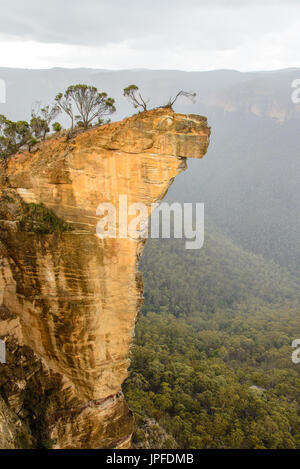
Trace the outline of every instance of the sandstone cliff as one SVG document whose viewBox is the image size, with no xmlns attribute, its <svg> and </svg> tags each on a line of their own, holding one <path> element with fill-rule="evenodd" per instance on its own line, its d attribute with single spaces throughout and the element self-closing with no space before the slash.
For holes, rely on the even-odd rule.
<svg viewBox="0 0 300 469">
<path fill-rule="evenodd" d="M 119 194 L 127 194 L 128 203 L 141 202 L 150 207 L 151 203 L 161 200 L 175 176 L 186 168 L 186 157 L 201 158 L 207 150 L 210 132 L 205 118 L 200 116 L 175 114 L 171 109 L 159 109 L 136 115 L 121 122 L 94 128 L 71 138 L 64 137 L 47 141 L 34 153 L 18 154 L 9 160 L 6 175 L 2 175 L 0 195 L 0 338 L 6 341 L 8 363 L 0 365 L 0 447 L 105 448 L 129 448 L 133 425 L 133 417 L 124 400 L 121 387 L 127 373 L 129 350 L 136 320 L 142 301 L 142 282 L 137 266 L 145 242 L 140 239 L 100 239 L 96 236 L 97 208 L 102 201 L 118 204 Z"/>
</svg>

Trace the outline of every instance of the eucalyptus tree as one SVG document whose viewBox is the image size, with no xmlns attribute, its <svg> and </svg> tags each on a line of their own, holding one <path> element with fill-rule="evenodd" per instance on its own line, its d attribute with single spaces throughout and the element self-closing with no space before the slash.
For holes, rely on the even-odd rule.
<svg viewBox="0 0 300 469">
<path fill-rule="evenodd" d="M 193 93 L 182 90 L 180 90 L 174 97 L 170 97 L 169 101 L 168 102 L 164 107 L 168 107 L 172 108 L 172 107 L 179 97 L 182 96 L 187 98 L 194 103 L 196 102 L 196 94 L 194 91 Z"/>
<path fill-rule="evenodd" d="M 127 87 L 123 89 L 123 94 L 134 107 L 134 108 L 138 108 L 140 107 L 144 110 L 142 111 L 147 111 L 147 105 L 149 101 L 149 99 L 145 100 L 142 96 L 137 85 L 132 84 Z"/>
<path fill-rule="evenodd" d="M 50 130 L 50 124 L 57 116 L 61 111 L 61 109 L 56 102 L 53 106 L 47 105 L 41 108 L 41 104 L 38 102 L 32 110 L 31 113 L 31 119 L 30 124 L 32 131 L 36 138 L 40 138 L 45 141 L 46 135 Z"/>
<path fill-rule="evenodd" d="M 98 122 L 102 122 L 105 115 L 110 115 L 116 111 L 114 99 L 108 96 L 106 92 L 99 92 L 96 87 L 83 84 L 79 84 L 75 85 L 69 86 L 64 94 L 60 93 L 55 98 L 57 104 L 71 119 L 72 129 L 74 125 L 75 120 L 86 129 L 90 126 L 95 119 L 98 119 Z M 78 114 L 74 115 L 74 110 L 77 110 Z"/>
</svg>

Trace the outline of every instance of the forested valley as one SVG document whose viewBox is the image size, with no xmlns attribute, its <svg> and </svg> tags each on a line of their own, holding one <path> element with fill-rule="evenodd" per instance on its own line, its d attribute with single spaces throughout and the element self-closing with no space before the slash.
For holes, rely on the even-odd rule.
<svg viewBox="0 0 300 469">
<path fill-rule="evenodd" d="M 130 373 L 124 387 L 126 398 L 136 417 L 137 427 L 133 442 L 136 447 L 175 448 L 300 448 L 300 366 L 292 362 L 292 341 L 300 337 L 299 305 L 300 301 L 300 280 L 285 268 L 241 248 L 224 235 L 213 223 L 207 223 L 205 231 L 205 245 L 200 251 L 184 250 L 184 240 L 148 240 L 141 262 L 145 286 L 145 304 L 136 328 L 136 336 L 132 350 Z"/>
</svg>

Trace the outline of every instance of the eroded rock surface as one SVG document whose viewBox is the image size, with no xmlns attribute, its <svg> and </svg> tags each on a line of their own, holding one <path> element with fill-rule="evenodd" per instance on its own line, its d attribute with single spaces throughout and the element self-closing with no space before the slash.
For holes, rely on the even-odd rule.
<svg viewBox="0 0 300 469">
<path fill-rule="evenodd" d="M 63 448 L 129 448 L 134 423 L 132 415 L 123 398 L 121 386 L 127 374 L 129 350 L 136 320 L 142 301 L 142 281 L 137 265 L 145 242 L 140 239 L 99 239 L 96 234 L 97 208 L 101 202 L 111 202 L 118 208 L 119 195 L 127 195 L 128 204 L 142 202 L 148 206 L 162 199 L 176 175 L 186 168 L 186 157 L 201 158 L 207 150 L 210 132 L 205 118 L 200 116 L 175 114 L 171 109 L 158 109 L 136 115 L 120 122 L 91 129 L 72 138 L 51 139 L 43 144 L 39 150 L 32 154 L 25 152 L 11 158 L 1 185 L 0 198 L 0 336 L 7 344 L 7 364 L 0 364 L 0 432 L 4 425 L 10 426 L 9 448 L 14 446 L 14 428 L 30 429 L 25 446 Z M 5 447 L 4 438 L 0 439 L 0 445 Z"/>
</svg>

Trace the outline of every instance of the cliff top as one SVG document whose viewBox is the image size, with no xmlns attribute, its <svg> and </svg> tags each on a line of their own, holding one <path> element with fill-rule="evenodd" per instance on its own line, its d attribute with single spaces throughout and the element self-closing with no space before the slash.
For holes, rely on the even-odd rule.
<svg viewBox="0 0 300 469">
<path fill-rule="evenodd" d="M 199 115 L 175 113 L 171 108 L 158 108 L 148 111 L 139 113 L 117 122 L 94 127 L 84 131 L 70 131 L 66 134 L 51 138 L 40 144 L 34 152 L 25 151 L 17 153 L 8 160 L 7 169 L 8 174 L 22 168 L 22 164 L 35 164 L 39 159 L 41 164 L 53 163 L 62 156 L 81 149 L 92 151 L 97 150 L 118 150 L 130 153 L 151 152 L 156 154 L 155 141 L 155 135 L 195 137 L 203 136 L 208 143 L 210 130 L 207 126 L 207 118 Z M 191 157 L 201 157 L 205 153 L 201 147 L 201 155 L 187 154 L 182 154 L 173 148 L 174 156 Z M 164 153 L 171 153 L 169 147 Z"/>
</svg>

